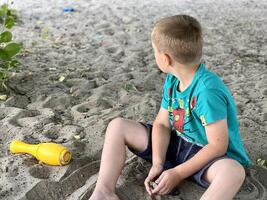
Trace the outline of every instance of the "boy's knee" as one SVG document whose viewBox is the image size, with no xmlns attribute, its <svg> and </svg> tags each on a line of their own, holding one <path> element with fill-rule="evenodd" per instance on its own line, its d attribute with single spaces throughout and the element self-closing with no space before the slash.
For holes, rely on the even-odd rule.
<svg viewBox="0 0 267 200">
<path fill-rule="evenodd" d="M 244 182 L 246 174 L 245 171 L 244 167 L 238 162 L 234 160 L 230 159 L 232 160 L 229 160 L 229 166 L 225 168 L 228 172 L 229 177 L 231 177 L 231 179 L 237 183 L 241 183 L 242 184 Z"/>
<path fill-rule="evenodd" d="M 238 162 L 239 165 L 236 170 L 236 175 L 235 175 L 238 182 L 240 182 L 242 184 L 244 182 L 246 175 L 244 167 L 240 164 Z"/>
<path fill-rule="evenodd" d="M 113 128 L 118 128 L 122 126 L 125 119 L 120 117 L 116 117 L 118 118 L 115 118 L 109 122 L 108 127 L 108 129 Z"/>
</svg>

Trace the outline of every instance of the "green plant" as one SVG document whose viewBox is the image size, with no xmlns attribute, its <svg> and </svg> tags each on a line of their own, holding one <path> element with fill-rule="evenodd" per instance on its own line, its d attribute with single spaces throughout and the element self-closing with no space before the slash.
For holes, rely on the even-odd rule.
<svg viewBox="0 0 267 200">
<path fill-rule="evenodd" d="M 0 6 L 0 89 L 4 88 L 6 89 L 5 81 L 7 80 L 8 76 L 8 71 L 13 68 L 17 67 L 19 64 L 15 57 L 21 50 L 22 49 L 22 45 L 18 43 L 13 42 L 13 36 L 11 32 L 8 30 L 10 29 L 14 26 L 17 18 L 15 12 L 15 10 L 12 10 L 8 8 L 8 4 L 4 4 Z"/>
</svg>

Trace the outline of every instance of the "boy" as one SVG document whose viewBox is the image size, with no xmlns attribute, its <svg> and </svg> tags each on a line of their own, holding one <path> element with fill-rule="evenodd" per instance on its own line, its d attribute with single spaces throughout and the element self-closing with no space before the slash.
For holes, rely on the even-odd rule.
<svg viewBox="0 0 267 200">
<path fill-rule="evenodd" d="M 120 118 L 112 120 L 108 126 L 102 155 L 99 176 L 95 189 L 90 200 L 115 200 L 119 199 L 114 192 L 116 183 L 121 172 L 125 161 L 125 145 L 135 154 L 152 163 L 150 171 L 144 183 L 147 192 L 151 195 L 155 194 L 164 195 L 169 193 L 183 180 L 189 177 L 201 186 L 207 188 L 200 200 L 225 200 L 232 199 L 238 191 L 245 178 L 245 172 L 242 165 L 247 166 L 251 163 L 245 151 L 239 134 L 236 108 L 230 92 L 218 76 L 207 70 L 200 61 L 203 43 L 201 27 L 197 20 L 187 15 L 178 15 L 161 19 L 155 26 L 152 32 L 152 43 L 158 67 L 167 75 L 163 88 L 161 107 L 153 125 L 140 123 Z M 153 180 L 156 184 L 155 189 L 149 186 Z"/>
</svg>

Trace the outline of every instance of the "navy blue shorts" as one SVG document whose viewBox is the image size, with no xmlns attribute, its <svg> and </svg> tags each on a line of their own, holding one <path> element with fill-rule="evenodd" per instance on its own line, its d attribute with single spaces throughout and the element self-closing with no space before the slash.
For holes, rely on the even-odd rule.
<svg viewBox="0 0 267 200">
<path fill-rule="evenodd" d="M 171 131 L 171 137 L 169 145 L 167 150 L 165 162 L 163 167 L 165 171 L 166 170 L 175 167 L 180 164 L 188 160 L 196 154 L 202 147 L 199 146 L 185 141 L 185 140 L 178 136 L 177 135 L 175 131 Z M 149 162 L 152 163 L 152 139 L 151 141 L 152 125 L 150 124 L 145 124 L 141 122 L 140 123 L 146 127 L 149 137 L 149 142 L 146 150 L 142 152 L 137 152 L 136 150 L 132 149 L 129 146 L 128 148 L 131 152 Z M 196 182 L 199 185 L 205 188 L 209 186 L 208 182 L 204 180 L 203 176 L 206 170 L 216 161 L 220 159 L 227 158 L 229 158 L 226 156 L 222 156 L 211 161 L 202 168 L 197 172 L 191 176 L 189 178 Z"/>
</svg>

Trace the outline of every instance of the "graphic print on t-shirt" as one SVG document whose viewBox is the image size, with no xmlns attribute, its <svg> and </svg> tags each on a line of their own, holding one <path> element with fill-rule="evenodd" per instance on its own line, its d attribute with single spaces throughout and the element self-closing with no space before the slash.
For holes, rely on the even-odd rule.
<svg viewBox="0 0 267 200">
<path fill-rule="evenodd" d="M 185 110 L 181 108 L 179 108 L 174 110 L 173 111 L 173 124 L 175 128 L 175 129 L 181 133 L 183 133 L 184 123 L 184 118 Z"/>
<path fill-rule="evenodd" d="M 172 118 L 172 125 L 175 129 L 176 131 L 179 135 L 183 134 L 183 137 L 190 137 L 186 140 L 191 140 L 190 134 L 191 135 L 198 131 L 198 128 L 192 124 L 193 118 L 192 114 L 191 113 L 194 108 L 195 108 L 196 104 L 196 96 L 194 96 L 189 99 L 176 98 L 172 98 L 171 89 L 169 89 L 169 105 L 168 109 L 169 113 Z"/>
</svg>

